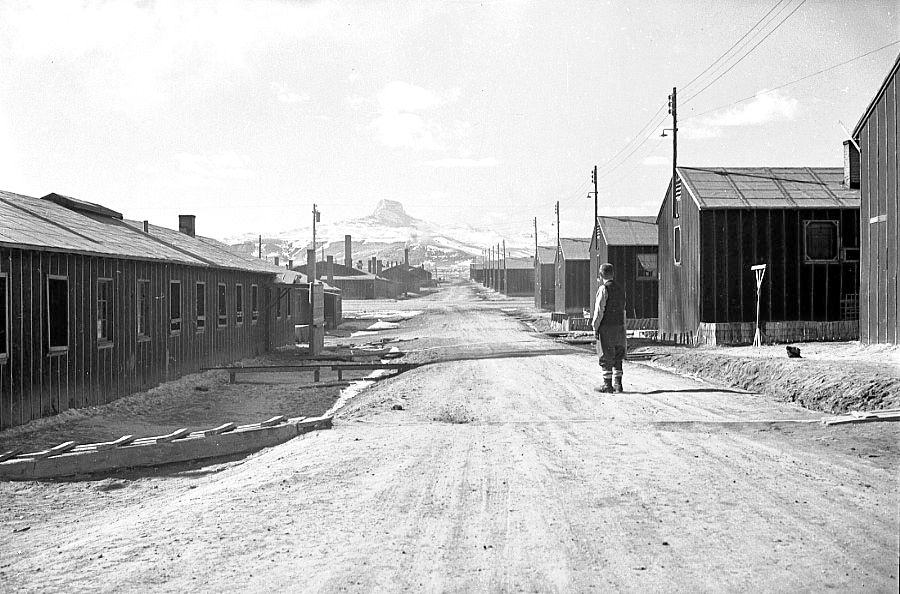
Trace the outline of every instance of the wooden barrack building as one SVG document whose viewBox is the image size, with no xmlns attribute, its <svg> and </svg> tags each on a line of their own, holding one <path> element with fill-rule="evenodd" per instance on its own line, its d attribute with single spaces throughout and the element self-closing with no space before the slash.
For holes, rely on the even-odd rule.
<svg viewBox="0 0 900 594">
<path fill-rule="evenodd" d="M 861 193 L 860 224 L 861 274 L 860 297 L 860 340 L 864 343 L 885 343 L 900 344 L 900 252 L 900 149 L 900 85 L 897 78 L 900 67 L 900 54 L 889 73 L 853 131 L 854 143 L 846 143 L 845 168 L 860 168 L 852 181 L 857 182 Z"/>
<path fill-rule="evenodd" d="M 555 261 L 557 249 L 556 246 L 538 246 L 535 261 L 535 290 L 534 294 L 535 300 L 535 307 L 544 310 L 553 310 L 555 306 Z"/>
<path fill-rule="evenodd" d="M 180 216 L 180 232 L 126 219 L 111 209 L 52 193 L 41 199 L 0 191 L 0 369 L 0 429 L 72 409 L 104 404 L 128 394 L 142 391 L 185 374 L 259 354 L 294 342 L 294 325 L 309 315 L 305 278 L 254 258 L 234 254 L 224 244 L 194 234 L 194 216 Z"/>
<path fill-rule="evenodd" d="M 591 240 L 587 238 L 561 238 L 556 254 L 555 265 L 555 279 L 556 283 L 554 311 L 571 315 L 582 316 L 585 310 L 589 310 L 591 301 L 590 258 L 590 246 Z"/>
<path fill-rule="evenodd" d="M 590 267 L 591 293 L 590 310 L 593 311 L 597 291 L 599 287 L 598 272 L 601 263 L 612 263 L 616 271 L 616 278 L 626 291 L 626 314 L 631 328 L 655 328 L 658 308 L 658 233 L 655 216 L 598 216 L 596 222 L 590 250 Z"/>
<path fill-rule="evenodd" d="M 859 258 L 859 191 L 844 185 L 842 168 L 702 168 L 678 167 L 657 217 L 659 252 L 659 337 L 684 343 L 731 344 L 751 343 L 754 337 L 757 298 L 756 283 L 751 265 L 767 264 L 760 302 L 765 337 L 771 341 L 846 340 L 858 338 Z"/>
</svg>

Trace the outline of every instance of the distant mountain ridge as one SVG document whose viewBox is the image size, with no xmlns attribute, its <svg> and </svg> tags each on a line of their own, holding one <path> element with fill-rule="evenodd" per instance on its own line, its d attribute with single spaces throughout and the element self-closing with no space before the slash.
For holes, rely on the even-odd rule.
<svg viewBox="0 0 900 594">
<path fill-rule="evenodd" d="M 403 262 L 405 249 L 409 249 L 410 264 L 416 266 L 424 264 L 428 269 L 466 266 L 475 258 L 481 258 L 483 249 L 505 242 L 510 257 L 531 257 L 534 252 L 534 237 L 531 232 L 513 236 L 504 236 L 494 231 L 459 225 L 441 225 L 410 216 L 405 210 L 401 202 L 385 199 L 380 201 L 372 213 L 364 217 L 332 223 L 324 222 L 316 224 L 317 259 L 331 255 L 337 263 L 344 264 L 344 236 L 351 235 L 354 265 L 361 261 L 365 270 L 365 261 L 375 256 L 386 262 Z M 281 264 L 292 260 L 296 266 L 306 262 L 306 250 L 312 247 L 312 225 L 275 234 L 262 235 L 262 255 L 270 260 L 277 256 Z M 256 257 L 259 250 L 259 235 L 243 235 L 223 240 L 239 253 Z M 542 246 L 556 241 L 548 236 L 538 238 Z"/>
</svg>

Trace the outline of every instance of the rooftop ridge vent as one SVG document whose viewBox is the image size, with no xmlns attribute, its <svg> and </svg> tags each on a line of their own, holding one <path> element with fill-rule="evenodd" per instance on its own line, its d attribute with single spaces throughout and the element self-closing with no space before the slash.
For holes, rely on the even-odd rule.
<svg viewBox="0 0 900 594">
<path fill-rule="evenodd" d="M 121 220 L 123 219 L 123 214 L 98 204 L 80 200 L 55 193 L 51 193 L 41 198 L 54 203 L 73 211 L 101 216 Z"/>
</svg>

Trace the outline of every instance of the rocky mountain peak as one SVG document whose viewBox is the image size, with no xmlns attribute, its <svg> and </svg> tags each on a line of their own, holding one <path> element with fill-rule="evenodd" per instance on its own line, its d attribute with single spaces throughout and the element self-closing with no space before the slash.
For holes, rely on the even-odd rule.
<svg viewBox="0 0 900 594">
<path fill-rule="evenodd" d="M 416 220 L 405 212 L 404 208 L 401 202 L 392 200 L 382 199 L 376 207 L 372 215 L 368 218 L 389 226 L 412 226 Z"/>
</svg>

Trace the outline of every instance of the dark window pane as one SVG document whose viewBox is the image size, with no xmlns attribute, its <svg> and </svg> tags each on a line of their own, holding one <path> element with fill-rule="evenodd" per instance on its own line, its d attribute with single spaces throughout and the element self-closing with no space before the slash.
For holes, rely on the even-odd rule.
<svg viewBox="0 0 900 594">
<path fill-rule="evenodd" d="M 8 322 L 10 318 L 8 311 L 9 307 L 8 290 L 7 277 L 0 276 L 0 356 L 9 355 L 8 335 Z"/>
<path fill-rule="evenodd" d="M 137 333 L 141 337 L 149 337 L 150 302 L 150 281 L 140 280 L 138 284 Z"/>
<path fill-rule="evenodd" d="M 832 260 L 836 259 L 838 254 L 837 225 L 832 221 L 809 221 L 806 226 L 806 256 L 808 260 Z"/>
<path fill-rule="evenodd" d="M 205 283 L 196 283 L 196 298 L 195 303 L 197 323 L 197 329 L 201 330 L 205 328 L 206 315 L 205 314 Z"/>
<path fill-rule="evenodd" d="M 48 325 L 49 347 L 54 348 L 68 348 L 68 284 L 67 279 L 48 278 Z"/>
<path fill-rule="evenodd" d="M 181 311 L 181 287 L 180 282 L 172 281 L 174 282 L 170 282 L 169 300 L 170 318 L 170 331 L 174 333 L 181 331 L 182 320 Z"/>
<path fill-rule="evenodd" d="M 227 325 L 227 311 L 226 290 L 226 286 L 223 284 L 218 284 L 218 300 L 217 304 L 218 318 L 218 325 L 223 326 Z"/>
</svg>

